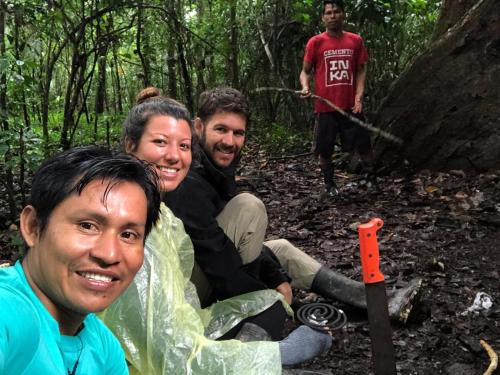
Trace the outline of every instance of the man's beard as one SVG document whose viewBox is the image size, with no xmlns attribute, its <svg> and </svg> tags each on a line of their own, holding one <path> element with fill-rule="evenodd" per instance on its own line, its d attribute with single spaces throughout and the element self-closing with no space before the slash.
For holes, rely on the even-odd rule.
<svg viewBox="0 0 500 375">
<path fill-rule="evenodd" d="M 215 151 L 218 151 L 224 153 L 224 151 L 230 151 L 234 153 L 234 157 L 233 161 L 237 159 L 238 159 L 241 149 L 239 149 L 235 146 L 228 146 L 226 147 L 221 145 L 221 142 L 208 146 L 206 142 L 207 137 L 206 136 L 206 130 L 205 128 L 199 140 L 199 144 L 202 149 L 203 149 L 205 153 L 210 159 L 214 160 L 214 155 Z"/>
</svg>

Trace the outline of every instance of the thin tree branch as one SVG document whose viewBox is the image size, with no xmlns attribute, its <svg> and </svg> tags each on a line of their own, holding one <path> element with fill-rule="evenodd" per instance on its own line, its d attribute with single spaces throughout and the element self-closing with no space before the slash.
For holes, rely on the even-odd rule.
<svg viewBox="0 0 500 375">
<path fill-rule="evenodd" d="M 377 134 L 383 138 L 387 140 L 391 141 L 401 146 L 403 143 L 402 139 L 363 121 L 350 114 L 343 110 L 327 99 L 323 97 L 316 95 L 311 94 L 308 98 L 316 99 L 321 101 L 353 122 L 358 125 L 372 132 Z M 291 93 L 297 95 L 301 95 L 301 91 L 284 88 L 276 87 L 260 87 L 255 89 L 256 92 L 265 91 L 278 91 Z"/>
<path fill-rule="evenodd" d="M 486 351 L 487 352 L 490 359 L 490 364 L 487 370 L 485 371 L 483 375 L 491 375 L 496 370 L 498 363 L 498 356 L 491 346 L 485 341 L 480 339 L 480 343 Z"/>
<path fill-rule="evenodd" d="M 301 153 L 293 155 L 288 155 L 273 157 L 269 157 L 265 160 L 271 161 L 269 160 L 281 160 L 290 159 L 294 159 L 302 157 L 309 156 L 313 154 L 313 152 L 304 152 L 306 153 Z"/>
</svg>

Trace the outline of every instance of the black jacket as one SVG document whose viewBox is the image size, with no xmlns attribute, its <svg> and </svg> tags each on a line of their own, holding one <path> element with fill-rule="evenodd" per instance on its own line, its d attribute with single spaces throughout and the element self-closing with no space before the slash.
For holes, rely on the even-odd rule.
<svg viewBox="0 0 500 375">
<path fill-rule="evenodd" d="M 253 291 L 277 287 L 281 282 L 290 281 L 271 251 L 265 249 L 255 261 L 247 265 L 243 265 L 238 252 L 234 244 L 225 234 L 218 224 L 216 218 L 230 199 L 236 194 L 235 170 L 237 163 L 223 170 L 216 167 L 204 152 L 201 152 L 201 160 L 198 166 L 192 168 L 186 178 L 175 191 L 166 194 L 165 203 L 182 222 L 194 245 L 195 259 L 206 275 L 212 286 L 216 299 L 222 300 L 234 296 Z"/>
</svg>

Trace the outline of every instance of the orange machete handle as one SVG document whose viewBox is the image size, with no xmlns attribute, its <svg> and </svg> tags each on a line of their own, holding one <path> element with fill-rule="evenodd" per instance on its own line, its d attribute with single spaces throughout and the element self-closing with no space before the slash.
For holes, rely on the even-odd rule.
<svg viewBox="0 0 500 375">
<path fill-rule="evenodd" d="M 366 284 L 370 284 L 384 281 L 384 275 L 380 272 L 379 265 L 379 250 L 376 233 L 384 224 L 381 218 L 374 218 L 367 223 L 358 225 L 358 230 L 360 245 L 360 252 L 363 275 L 363 282 Z"/>
</svg>

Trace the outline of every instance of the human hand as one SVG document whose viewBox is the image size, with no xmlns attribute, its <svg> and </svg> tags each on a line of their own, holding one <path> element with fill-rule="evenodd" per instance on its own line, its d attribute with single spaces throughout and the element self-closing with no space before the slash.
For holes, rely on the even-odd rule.
<svg viewBox="0 0 500 375">
<path fill-rule="evenodd" d="M 303 87 L 300 94 L 300 97 L 304 99 L 310 97 L 311 95 L 311 93 L 309 87 Z"/>
<path fill-rule="evenodd" d="M 358 98 L 356 98 L 355 101 L 354 108 L 353 106 L 352 112 L 355 114 L 361 113 L 362 111 L 362 100 Z"/>
<path fill-rule="evenodd" d="M 276 287 L 276 290 L 283 295 L 285 299 L 288 304 L 291 304 L 293 295 L 292 290 L 290 283 L 286 282 L 284 282 L 282 283 Z"/>
</svg>

